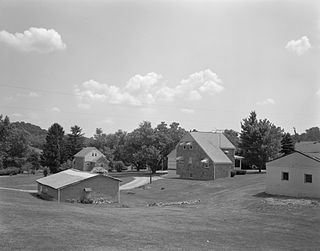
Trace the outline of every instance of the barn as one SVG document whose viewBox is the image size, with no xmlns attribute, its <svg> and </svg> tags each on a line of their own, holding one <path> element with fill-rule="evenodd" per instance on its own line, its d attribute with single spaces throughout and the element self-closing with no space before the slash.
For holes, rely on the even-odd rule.
<svg viewBox="0 0 320 251">
<path fill-rule="evenodd" d="M 168 161 L 168 170 L 176 170 L 176 149 L 174 149 L 167 155 Z"/>
<path fill-rule="evenodd" d="M 94 173 L 90 173 L 81 171 L 74 169 L 70 169 L 45 177 L 41 178 L 37 180 L 38 188 L 38 194 L 48 196 L 60 202 L 70 201 L 73 200 L 77 201 L 82 199 L 85 197 L 89 197 L 94 198 L 101 197 L 110 201 L 116 202 L 120 202 L 120 194 L 119 187 L 121 180 L 114 178 L 110 176 Z"/>
</svg>

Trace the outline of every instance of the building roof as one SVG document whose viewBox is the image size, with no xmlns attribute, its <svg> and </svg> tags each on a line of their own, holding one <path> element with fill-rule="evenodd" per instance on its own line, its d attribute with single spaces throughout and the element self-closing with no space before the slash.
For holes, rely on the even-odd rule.
<svg viewBox="0 0 320 251">
<path fill-rule="evenodd" d="M 294 154 L 295 154 L 295 153 L 308 158 L 313 160 L 317 162 L 320 162 L 320 157 L 313 156 L 313 155 L 309 153 L 306 153 L 299 151 L 296 150 L 291 153 L 286 155 L 283 155 L 279 157 L 268 162 L 266 163 L 271 163 L 279 160 L 280 159 L 284 159 L 288 156 Z"/>
<path fill-rule="evenodd" d="M 193 138 L 204 138 L 209 141 L 210 141 L 210 143 L 217 147 L 224 149 L 231 149 L 235 150 L 236 149 L 235 147 L 228 139 L 223 133 L 211 132 L 190 132 L 190 133 Z"/>
<path fill-rule="evenodd" d="M 97 151 L 101 153 L 102 154 L 97 148 L 93 147 L 86 147 L 84 148 L 74 155 L 74 157 L 84 157 L 92 151 L 95 150 L 93 151 Z"/>
<path fill-rule="evenodd" d="M 90 173 L 81 171 L 74 169 L 69 169 L 64 171 L 63 171 L 49 176 L 38 179 L 37 182 L 43 185 L 45 185 L 53 188 L 56 189 L 62 188 L 70 185 L 96 176 L 99 176 L 99 174 Z M 121 182 L 121 180 L 114 178 L 110 176 L 103 176 L 113 179 Z"/>
<path fill-rule="evenodd" d="M 221 163 L 232 164 L 232 162 L 227 156 L 221 149 L 221 148 L 228 149 L 235 149 L 235 148 L 232 144 L 222 133 L 204 132 L 190 132 L 190 134 L 194 139 L 206 153 L 214 163 Z"/>
</svg>

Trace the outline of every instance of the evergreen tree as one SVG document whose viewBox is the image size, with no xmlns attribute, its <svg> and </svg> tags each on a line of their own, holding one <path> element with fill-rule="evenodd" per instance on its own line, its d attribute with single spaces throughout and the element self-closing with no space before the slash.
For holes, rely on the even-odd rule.
<svg viewBox="0 0 320 251">
<path fill-rule="evenodd" d="M 282 153 L 286 155 L 292 153 L 294 150 L 294 143 L 292 138 L 290 134 L 291 133 L 285 133 L 283 137 L 282 136 L 281 144 L 281 148 L 280 153 Z"/>
<path fill-rule="evenodd" d="M 266 119 L 257 121 L 257 117 L 254 111 L 250 113 L 249 118 L 244 119 L 241 125 L 242 130 L 240 135 L 240 139 L 239 146 L 241 149 L 245 158 L 249 165 L 255 165 L 259 167 L 259 172 L 263 168 L 265 168 L 265 164 L 267 161 L 276 157 L 280 149 L 281 133 L 282 132 L 281 128 L 277 127 Z"/>
<path fill-rule="evenodd" d="M 83 135 L 82 130 L 79 126 L 75 125 L 71 127 L 71 133 L 67 135 L 66 149 L 67 153 L 67 158 L 70 159 L 78 152 L 83 148 L 84 144 L 84 139 Z"/>
<path fill-rule="evenodd" d="M 63 128 L 57 123 L 55 123 L 48 129 L 48 133 L 46 138 L 46 142 L 44 146 L 42 157 L 42 164 L 49 167 L 51 173 L 55 173 L 58 172 L 58 168 L 66 159 L 65 151 L 64 132 Z"/>
</svg>

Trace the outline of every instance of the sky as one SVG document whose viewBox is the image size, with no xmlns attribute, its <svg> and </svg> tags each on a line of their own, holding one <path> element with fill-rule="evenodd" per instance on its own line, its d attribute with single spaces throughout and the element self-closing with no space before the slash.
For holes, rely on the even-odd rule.
<svg viewBox="0 0 320 251">
<path fill-rule="evenodd" d="M 241 131 L 241 121 L 254 110 L 261 119 L 265 118 L 292 134 L 294 126 L 299 134 L 309 128 L 320 125 L 320 1 L 249 0 L 205 1 L 150 1 L 145 0 L 95 1 L 35 1 L 0 0 L 0 114 L 8 115 L 11 121 L 23 121 L 32 123 L 46 129 L 56 122 L 63 126 L 66 133 L 70 132 L 70 127 L 76 124 L 81 127 L 87 137 L 93 136 L 96 128 L 102 128 L 105 133 L 112 133 L 120 129 L 130 132 L 143 121 L 150 121 L 154 127 L 164 120 L 168 125 L 174 121 L 187 130 L 210 131 L 228 129 Z"/>
</svg>

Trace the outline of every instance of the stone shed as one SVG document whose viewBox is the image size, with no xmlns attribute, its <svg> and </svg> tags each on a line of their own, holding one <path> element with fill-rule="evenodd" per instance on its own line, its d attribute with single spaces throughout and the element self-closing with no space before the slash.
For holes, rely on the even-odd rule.
<svg viewBox="0 0 320 251">
<path fill-rule="evenodd" d="M 88 196 L 89 193 L 91 197 L 102 197 L 110 201 L 116 202 L 120 202 L 120 192 L 119 188 L 121 180 L 114 178 L 110 176 L 93 173 L 85 172 L 73 169 L 69 169 L 46 177 L 41 178 L 37 180 L 38 186 L 38 193 L 44 195 L 51 197 L 59 202 L 63 202 L 71 200 L 81 200 L 84 196 Z"/>
</svg>

